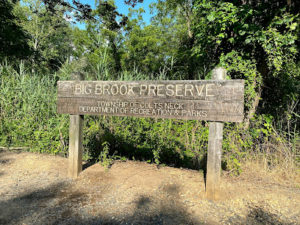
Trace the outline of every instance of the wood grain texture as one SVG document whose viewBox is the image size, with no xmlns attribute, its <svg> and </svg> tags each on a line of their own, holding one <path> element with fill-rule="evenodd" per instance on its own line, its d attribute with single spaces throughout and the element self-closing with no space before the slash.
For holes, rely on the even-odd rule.
<svg viewBox="0 0 300 225">
<path fill-rule="evenodd" d="M 68 161 L 69 159 L 68 168 L 68 176 L 71 178 L 77 178 L 79 174 L 82 170 L 82 164 L 83 144 L 83 120 L 84 120 L 82 115 L 70 115 L 69 139 L 69 154 Z"/>
<path fill-rule="evenodd" d="M 136 81 L 132 82 L 110 81 L 58 81 L 58 113 L 82 115 L 86 114 L 99 115 L 126 116 L 161 118 L 190 119 L 216 121 L 241 122 L 244 116 L 244 81 L 240 80 L 220 81 L 209 80 L 205 81 Z"/>
<path fill-rule="evenodd" d="M 70 115 L 69 137 L 69 154 L 68 161 L 69 159 L 68 168 L 68 176 L 71 178 L 77 178 L 82 170 L 82 165 L 83 143 L 83 126 L 84 116 L 82 115 Z M 71 75 L 72 79 L 77 80 L 83 80 L 84 78 L 82 73 L 78 72 L 76 73 L 72 73 Z"/>
<path fill-rule="evenodd" d="M 223 128 L 224 124 L 219 122 L 211 122 L 209 126 L 208 148 L 207 161 L 206 187 L 206 194 L 208 199 L 213 200 L 217 200 L 219 197 L 220 187 L 221 165 L 222 148 L 223 134 Z"/>
<path fill-rule="evenodd" d="M 219 122 L 210 122 L 209 127 L 208 147 L 207 160 L 206 186 L 206 195 L 208 199 L 213 200 L 218 200 L 220 193 L 220 187 L 221 165 L 222 148 L 223 134 L 223 128 L 224 124 Z M 226 77 L 226 70 L 223 68 L 217 68 L 213 70 L 212 78 L 216 80 L 224 80 Z"/>
</svg>

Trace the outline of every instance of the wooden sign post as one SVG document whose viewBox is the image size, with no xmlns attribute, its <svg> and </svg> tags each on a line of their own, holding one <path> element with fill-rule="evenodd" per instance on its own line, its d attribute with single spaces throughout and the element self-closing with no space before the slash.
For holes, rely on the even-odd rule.
<svg viewBox="0 0 300 225">
<path fill-rule="evenodd" d="M 207 160 L 206 186 L 206 190 L 207 198 L 213 200 L 218 199 L 219 195 L 220 178 L 221 166 L 222 145 L 223 137 L 223 123 L 217 122 L 210 122 L 209 129 L 208 147 Z M 217 68 L 213 70 L 212 79 L 215 80 L 225 80 L 226 76 L 226 70 L 222 68 Z"/>
<path fill-rule="evenodd" d="M 219 182 L 221 163 L 222 135 L 223 124 L 218 122 L 240 122 L 243 120 L 244 102 L 244 80 L 225 80 L 225 69 L 218 68 L 213 71 L 213 80 L 157 81 L 82 81 L 78 78 L 71 81 L 58 81 L 58 113 L 62 113 L 71 114 L 70 134 L 69 167 L 69 175 L 76 178 L 82 169 L 82 131 L 83 115 L 133 116 L 138 117 L 167 118 L 201 120 L 216 121 L 210 124 L 208 154 L 206 191 L 209 198 L 216 199 Z"/>
<path fill-rule="evenodd" d="M 68 172 L 68 176 L 72 178 L 76 178 L 82 170 L 82 164 L 83 142 L 83 115 L 72 115 L 71 113 L 70 117 L 69 138 L 69 157 Z M 83 80 L 83 75 L 80 73 L 73 73 L 70 77 L 74 80 Z"/>
</svg>

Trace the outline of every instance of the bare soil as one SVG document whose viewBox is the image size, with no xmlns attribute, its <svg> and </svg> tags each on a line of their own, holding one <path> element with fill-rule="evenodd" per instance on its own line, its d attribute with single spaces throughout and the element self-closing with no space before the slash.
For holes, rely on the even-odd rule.
<svg viewBox="0 0 300 225">
<path fill-rule="evenodd" d="M 203 173 L 198 171 L 167 167 L 160 167 L 142 162 L 128 161 L 124 162 L 116 161 L 109 170 L 98 164 L 94 164 L 83 171 L 77 179 L 72 180 L 67 177 L 67 158 L 38 154 L 1 151 L 0 156 L 0 224 L 73 224 L 168 224 L 172 225 L 185 224 L 300 224 L 300 177 L 284 177 L 275 180 L 273 176 L 265 176 L 249 171 L 238 177 L 222 175 L 221 194 L 220 200 L 214 202 L 207 200 L 205 196 L 205 186 Z"/>
</svg>

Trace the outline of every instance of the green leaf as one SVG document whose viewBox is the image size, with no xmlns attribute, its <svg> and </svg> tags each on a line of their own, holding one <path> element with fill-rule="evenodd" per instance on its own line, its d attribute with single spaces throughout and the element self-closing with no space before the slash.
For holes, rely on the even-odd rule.
<svg viewBox="0 0 300 225">
<path fill-rule="evenodd" d="M 297 23 L 293 23 L 292 25 L 291 23 L 290 30 L 295 30 L 297 26 Z"/>
<path fill-rule="evenodd" d="M 241 36 L 245 35 L 246 31 L 242 30 L 240 30 L 239 33 Z"/>
<path fill-rule="evenodd" d="M 213 14 L 211 14 L 207 16 L 208 21 L 210 21 L 211 22 L 215 20 L 215 18 Z"/>
<path fill-rule="evenodd" d="M 249 38 L 248 37 L 245 41 L 246 44 L 249 44 L 252 40 Z"/>
</svg>

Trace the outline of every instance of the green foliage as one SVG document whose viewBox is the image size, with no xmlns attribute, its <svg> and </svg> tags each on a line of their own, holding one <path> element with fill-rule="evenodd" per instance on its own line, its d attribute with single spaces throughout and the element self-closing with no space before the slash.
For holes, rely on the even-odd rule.
<svg viewBox="0 0 300 225">
<path fill-rule="evenodd" d="M 146 74 L 158 74 L 163 70 L 167 70 L 167 74 L 172 74 L 173 65 L 174 63 L 173 59 L 177 51 L 180 39 L 177 39 L 182 29 L 178 24 L 174 16 L 166 16 L 166 6 L 157 4 L 152 6 L 154 9 L 159 7 L 160 13 L 152 19 L 151 24 L 145 24 L 142 20 L 142 15 L 145 11 L 141 8 L 137 10 L 130 10 L 129 16 L 129 20 L 126 27 L 127 34 L 125 36 L 123 60 L 123 67 L 127 70 L 132 70 L 137 69 Z"/>
<path fill-rule="evenodd" d="M 19 19 L 19 25 L 30 35 L 30 39 L 28 41 L 28 45 L 33 49 L 34 53 L 30 58 L 27 58 L 27 62 L 33 70 L 31 71 L 40 72 L 53 72 L 58 70 L 61 65 L 70 57 L 72 50 L 71 41 L 71 30 L 68 22 L 64 18 L 63 11 L 54 15 L 47 11 L 45 6 L 41 0 L 25 0 L 16 5 L 14 9 L 14 13 Z"/>
<path fill-rule="evenodd" d="M 57 115 L 56 110 L 56 78 L 48 76 L 38 77 L 29 75 L 24 69 L 24 64 L 20 64 L 18 72 L 8 65 L 0 65 L 0 93 L 1 98 L 0 105 L 0 144 L 6 146 L 28 146 L 33 151 L 45 152 L 54 154 L 59 153 L 65 155 L 67 150 L 68 142 L 68 116 L 64 115 Z"/>
<path fill-rule="evenodd" d="M 208 138 L 208 122 L 194 121 L 125 117 L 86 116 L 84 127 L 84 154 L 86 160 L 96 160 L 106 167 L 112 164 L 113 159 L 136 159 L 161 164 L 198 169 L 205 169 Z M 29 146 L 33 151 L 67 155 L 68 141 L 68 127 L 69 119 L 67 115 L 56 115 L 56 77 L 52 78 L 48 76 L 29 76 L 21 64 L 18 72 L 8 65 L 1 66 L 1 106 L 0 144 L 6 146 Z M 264 146 L 269 144 L 286 143 L 284 137 L 278 135 L 274 128 L 274 118 L 267 115 L 253 117 L 249 130 L 245 130 L 243 124 L 237 124 L 227 123 L 224 128 L 223 153 L 223 168 L 236 175 L 241 173 L 241 161 L 256 155 L 266 155 L 272 164 L 276 162 L 272 154 L 266 151 Z M 251 71 L 247 71 L 240 68 L 246 75 L 251 77 Z M 136 74 L 128 74 L 125 76 L 131 79 Z"/>
<path fill-rule="evenodd" d="M 9 58 L 11 60 L 20 59 L 24 59 L 32 54 L 32 49 L 28 46 L 29 35 L 23 30 L 21 26 L 18 25 L 19 20 L 13 13 L 13 8 L 14 4 L 9 0 L 4 1 L 2 0 L 0 2 L 0 13 L 1 11 L 0 18 L 0 62 L 5 58 Z"/>
<path fill-rule="evenodd" d="M 234 50 L 224 55 L 223 53 L 220 58 L 221 64 L 226 69 L 230 79 L 245 79 L 245 108 L 248 112 L 251 108 L 254 100 L 257 95 L 257 93 L 261 86 L 262 82 L 261 74 L 257 71 L 256 64 L 254 59 L 247 59 L 244 53 L 240 53 Z"/>
<path fill-rule="evenodd" d="M 90 159 L 99 160 L 106 165 L 111 164 L 112 158 L 133 158 L 158 163 L 163 163 L 176 166 L 183 166 L 193 168 L 202 168 L 207 147 L 208 129 L 205 123 L 197 121 L 168 120 L 162 119 L 157 120 L 148 118 L 107 117 L 103 116 L 99 117 L 89 116 L 85 116 L 84 135 L 85 159 Z M 57 77 L 43 76 L 30 76 L 21 64 L 18 72 L 8 65 L 1 65 L 0 69 L 1 75 L 0 83 L 1 91 L 0 110 L 1 108 L 0 144 L 4 146 L 28 146 L 33 151 L 55 154 L 67 155 L 68 143 L 68 127 L 69 119 L 68 115 L 58 115 L 56 112 L 56 84 Z M 126 76 L 133 76 L 128 74 Z"/>
<path fill-rule="evenodd" d="M 194 20 L 193 28 L 196 40 L 193 49 L 194 54 L 196 54 L 205 66 L 209 68 L 220 65 L 226 68 L 231 79 L 245 79 L 245 121 L 247 125 L 250 119 L 257 113 L 263 114 L 274 117 L 274 124 L 280 122 L 280 126 L 277 125 L 281 132 L 287 134 L 290 126 L 295 127 L 299 131 L 299 120 L 294 114 L 299 111 L 299 103 L 298 105 L 300 76 L 299 69 L 299 12 L 294 8 L 297 8 L 297 3 L 289 3 L 282 1 L 256 1 L 252 2 L 232 1 L 196 0 L 194 4 L 195 22 Z"/>
<path fill-rule="evenodd" d="M 109 155 L 109 143 L 104 141 L 102 145 L 103 149 L 100 154 L 99 157 L 99 161 L 102 166 L 106 168 L 108 168 L 112 163 L 112 159 Z"/>
<path fill-rule="evenodd" d="M 85 145 L 89 152 L 90 157 L 95 158 L 104 150 L 102 146 L 104 142 L 109 143 L 110 154 L 116 155 L 132 159 L 137 159 L 157 163 L 155 164 L 163 163 L 175 166 L 183 166 L 193 168 L 203 168 L 203 162 L 207 148 L 208 128 L 198 121 L 192 121 L 170 120 L 164 119 L 156 120 L 148 118 L 106 117 L 88 117 L 85 128 L 86 140 Z"/>
</svg>

